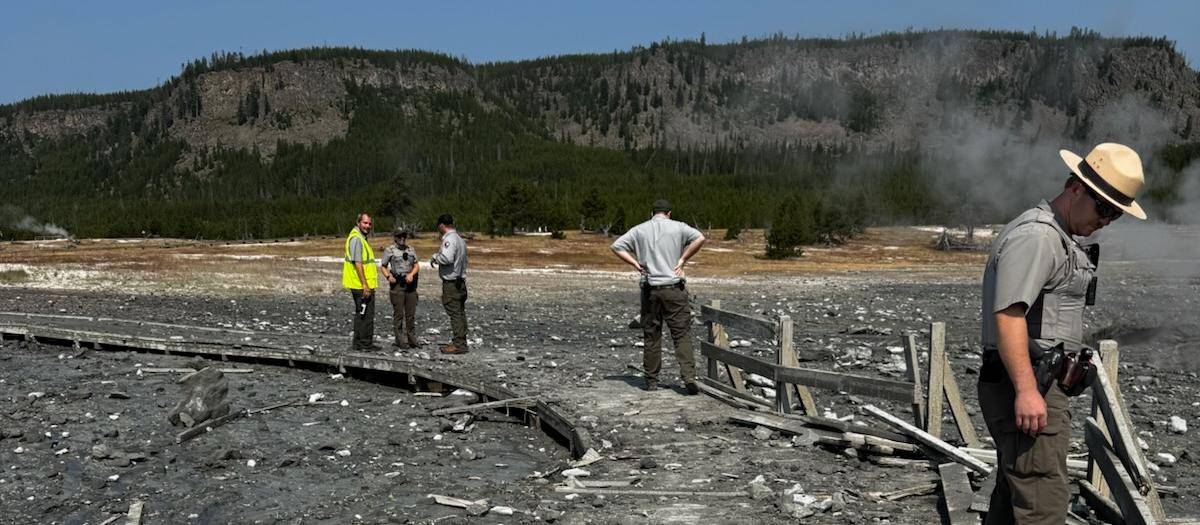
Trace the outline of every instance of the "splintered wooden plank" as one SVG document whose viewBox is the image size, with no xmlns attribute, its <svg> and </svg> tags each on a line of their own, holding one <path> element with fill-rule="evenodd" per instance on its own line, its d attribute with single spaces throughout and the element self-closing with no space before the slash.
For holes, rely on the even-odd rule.
<svg viewBox="0 0 1200 525">
<path fill-rule="evenodd" d="M 1096 461 L 1096 465 L 1103 474 L 1125 523 L 1132 525 L 1157 523 L 1146 501 L 1125 469 L 1113 448 L 1104 437 L 1099 426 L 1095 419 L 1088 417 L 1085 429 L 1085 437 L 1091 457 Z"/>
<path fill-rule="evenodd" d="M 927 368 L 929 377 L 925 425 L 925 430 L 930 434 L 940 438 L 942 425 L 944 381 L 946 365 L 945 360 L 945 323 L 935 322 L 930 324 L 930 349 Z"/>
<path fill-rule="evenodd" d="M 707 378 L 699 378 L 698 385 L 704 385 L 700 388 L 711 388 L 740 400 L 764 407 L 772 407 L 771 403 L 767 401 L 751 395 L 743 390 L 741 391 L 715 380 L 711 380 Z"/>
<path fill-rule="evenodd" d="M 983 462 L 913 425 L 906 422 L 887 412 L 872 405 L 864 405 L 863 410 L 888 423 L 917 440 L 921 443 L 957 462 L 965 465 L 975 471 L 986 475 L 991 473 L 993 469 Z"/>
<path fill-rule="evenodd" d="M 976 493 L 974 498 L 970 506 L 970 511 L 981 513 L 988 513 L 990 506 L 990 500 L 996 484 L 997 478 L 1000 474 L 1000 470 L 998 467 L 989 475 L 985 479 L 980 488 Z"/>
<path fill-rule="evenodd" d="M 919 362 L 914 334 L 909 333 L 904 335 L 902 339 L 904 350 L 908 381 L 913 384 L 909 395 L 912 408 L 914 422 L 919 426 L 925 424 L 925 403 L 919 369 Z"/>
<path fill-rule="evenodd" d="M 945 463 L 938 466 L 944 500 L 948 517 L 951 525 L 979 524 L 979 517 L 969 511 L 974 496 L 965 467 L 958 463 Z"/>
<path fill-rule="evenodd" d="M 1092 512 L 1095 513 L 1097 518 L 1107 523 L 1121 523 L 1123 520 L 1120 508 L 1106 495 L 1102 495 L 1094 485 L 1086 480 L 1079 480 L 1078 483 L 1080 489 L 1080 493 L 1086 501 Z M 1096 472 L 1103 479 L 1102 474 L 1097 468 Z"/>
<path fill-rule="evenodd" d="M 718 323 L 724 326 L 726 330 L 741 335 L 767 340 L 776 339 L 776 322 L 765 317 L 738 313 L 706 305 L 701 305 L 701 317 L 703 321 Z"/>
<path fill-rule="evenodd" d="M 1092 386 L 1093 395 L 1099 399 L 1099 407 L 1107 422 L 1113 450 L 1141 495 L 1144 495 L 1155 521 L 1165 521 L 1165 515 L 1141 450 L 1137 443 L 1133 428 L 1115 383 L 1111 382 L 1102 362 L 1098 356 L 1093 356 L 1093 362 L 1097 369 L 1097 377 Z M 1106 474 L 1106 482 L 1112 482 L 1111 478 Z M 1097 430 L 1101 430 L 1097 422 Z"/>
<path fill-rule="evenodd" d="M 430 415 L 439 416 L 493 409 L 497 408 L 514 407 L 526 407 L 536 404 L 536 396 L 527 396 L 523 397 L 515 398 L 473 404 L 469 405 L 439 409 L 430 412 Z"/>
</svg>

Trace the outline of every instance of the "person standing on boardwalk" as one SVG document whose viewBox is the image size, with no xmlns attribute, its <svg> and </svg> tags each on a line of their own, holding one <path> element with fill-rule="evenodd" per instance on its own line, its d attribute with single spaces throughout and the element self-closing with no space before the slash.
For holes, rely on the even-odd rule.
<svg viewBox="0 0 1200 525">
<path fill-rule="evenodd" d="M 468 297 L 466 279 L 468 260 L 466 243 L 455 229 L 453 216 L 448 213 L 438 216 L 437 226 L 442 236 L 440 250 L 431 258 L 431 265 L 437 268 L 442 284 L 442 303 L 450 319 L 453 336 L 451 343 L 441 347 L 440 352 L 447 354 L 462 354 L 468 352 L 467 335 L 467 320 L 465 310 L 465 304 Z"/>
<path fill-rule="evenodd" d="M 644 339 L 643 369 L 645 376 L 645 390 L 656 391 L 661 367 L 661 346 L 662 326 L 665 322 L 671 334 L 682 380 L 689 395 L 698 394 L 690 327 L 692 323 L 691 312 L 684 276 L 684 264 L 698 252 L 706 240 L 702 233 L 688 225 L 671 219 L 671 206 L 665 199 L 653 202 L 651 219 L 632 228 L 610 246 L 617 257 L 634 268 L 645 278 L 643 304 L 642 326 Z"/>
<path fill-rule="evenodd" d="M 417 348 L 419 344 L 415 336 L 415 316 L 418 300 L 418 275 L 420 266 L 415 251 L 407 242 L 410 233 L 405 229 L 399 228 L 393 233 L 394 243 L 385 249 L 381 258 L 381 263 L 390 286 L 389 298 L 393 308 L 393 331 L 394 335 L 393 346 L 405 348 Z"/>
<path fill-rule="evenodd" d="M 1092 249 L 1082 246 L 1074 236 L 1088 237 L 1126 213 L 1142 220 L 1147 216 L 1134 198 L 1145 182 L 1139 157 L 1132 149 L 1119 144 L 1107 143 L 1096 146 L 1085 159 L 1064 149 L 1059 153 L 1071 171 L 1061 193 L 1050 202 L 1043 201 L 1006 225 L 993 242 L 983 278 L 981 315 L 983 357 L 978 382 L 978 394 L 982 413 L 997 450 L 999 471 L 985 523 L 1061 524 L 1066 521 L 1069 494 L 1066 461 L 1070 435 L 1069 396 L 1080 394 L 1095 375 L 1080 381 L 1069 379 L 1055 363 L 1069 361 L 1071 352 L 1083 359 L 1090 350 L 1083 348 L 1083 311 L 1095 298 L 1098 245 Z"/>
<path fill-rule="evenodd" d="M 343 287 L 350 290 L 354 305 L 352 349 L 356 351 L 377 351 L 383 349 L 374 343 L 374 322 L 375 310 L 374 291 L 377 287 L 377 268 L 373 251 L 367 239 L 372 227 L 372 218 L 366 213 L 359 213 L 356 223 L 356 227 L 351 230 L 345 242 L 342 281 Z"/>
</svg>

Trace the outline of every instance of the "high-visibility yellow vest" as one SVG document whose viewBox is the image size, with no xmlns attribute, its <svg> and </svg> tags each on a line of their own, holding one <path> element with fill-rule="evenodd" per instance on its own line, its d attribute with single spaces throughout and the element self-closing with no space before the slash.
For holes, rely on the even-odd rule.
<svg viewBox="0 0 1200 525">
<path fill-rule="evenodd" d="M 361 241 L 362 249 L 363 271 L 369 288 L 377 289 L 377 270 L 372 249 L 368 241 L 362 235 L 357 228 L 353 228 L 347 238 L 345 243 L 342 282 L 343 288 L 361 290 L 363 286 L 358 276 L 355 265 L 351 259 L 350 246 L 351 239 L 358 237 Z"/>
</svg>

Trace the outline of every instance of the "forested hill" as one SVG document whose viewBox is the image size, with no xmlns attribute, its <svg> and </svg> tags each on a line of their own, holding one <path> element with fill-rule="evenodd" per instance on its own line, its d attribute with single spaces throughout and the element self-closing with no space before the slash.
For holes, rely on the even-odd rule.
<svg viewBox="0 0 1200 525">
<path fill-rule="evenodd" d="M 1154 169 L 1149 200 L 1163 211 L 1186 202 L 1190 162 L 1199 149 L 1200 80 L 1169 40 L 1148 38 L 1106 38 L 1082 29 L 1065 36 L 1027 33 L 942 31 L 831 39 L 768 38 L 716 45 L 700 40 L 662 42 L 624 52 L 554 57 L 530 61 L 476 64 L 431 52 L 320 48 L 247 55 L 223 53 L 184 64 L 180 75 L 150 90 L 98 95 L 53 95 L 0 107 L 0 239 L 36 235 L 56 224 L 80 236 L 154 235 L 211 238 L 255 238 L 344 232 L 359 209 L 428 226 L 439 211 L 455 211 L 467 229 L 504 232 L 516 228 L 619 227 L 645 217 L 651 199 L 671 197 L 681 217 L 703 227 L 766 226 L 776 220 L 784 199 L 813 217 L 851 215 L 858 223 L 995 221 L 1059 183 L 1063 170 L 1055 168 L 1052 185 L 1031 177 L 1060 146 L 1080 150 L 1104 139 L 1134 144 Z M 982 173 L 1005 188 L 1004 199 L 972 177 Z"/>
</svg>

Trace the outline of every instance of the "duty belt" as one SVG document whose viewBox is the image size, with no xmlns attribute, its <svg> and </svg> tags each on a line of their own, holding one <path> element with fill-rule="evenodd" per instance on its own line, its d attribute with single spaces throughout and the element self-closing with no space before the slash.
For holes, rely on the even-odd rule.
<svg viewBox="0 0 1200 525">
<path fill-rule="evenodd" d="M 673 288 L 684 289 L 685 286 L 683 280 L 675 283 L 662 285 L 648 285 L 647 287 L 652 290 L 659 290 Z"/>
</svg>

